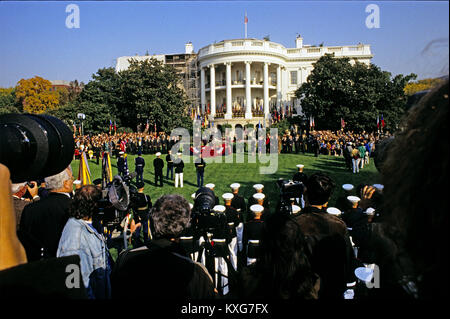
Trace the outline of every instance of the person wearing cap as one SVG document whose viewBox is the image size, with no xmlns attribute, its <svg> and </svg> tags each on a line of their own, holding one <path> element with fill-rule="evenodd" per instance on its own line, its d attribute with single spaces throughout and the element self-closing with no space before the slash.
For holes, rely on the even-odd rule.
<svg viewBox="0 0 450 319">
<path fill-rule="evenodd" d="M 195 159 L 195 163 L 197 178 L 197 187 L 199 188 L 203 186 L 204 178 L 204 172 L 206 164 L 202 156 L 202 152 L 200 152 L 200 155 Z"/>
<path fill-rule="evenodd" d="M 321 285 L 319 293 L 319 299 L 342 299 L 343 295 L 347 288 L 346 283 L 355 281 L 353 272 L 355 267 L 355 258 L 346 224 L 339 218 L 326 212 L 326 208 L 335 185 L 334 181 L 325 173 L 319 172 L 310 176 L 306 184 L 307 190 L 306 195 L 308 204 L 295 219 L 299 225 L 304 235 L 308 237 L 312 257 L 310 261 L 314 271 L 321 277 Z"/>
<path fill-rule="evenodd" d="M 149 214 L 152 207 L 152 202 L 150 196 L 144 193 L 144 182 L 138 182 L 136 185 L 138 192 L 136 195 L 136 200 L 133 204 L 134 206 L 133 210 L 134 210 L 133 218 L 136 224 L 142 224 L 136 230 L 133 234 L 133 247 L 136 248 L 141 246 L 146 243 L 149 239 L 149 233 L 151 237 L 151 234 L 149 224 Z M 143 243 L 140 237 L 141 227 L 143 232 Z"/>
<path fill-rule="evenodd" d="M 232 199 L 234 197 L 232 193 L 225 193 L 222 197 L 224 200 L 224 205 L 226 208 L 225 213 L 227 217 L 227 223 L 229 227 L 231 242 L 230 240 L 229 247 L 231 253 L 232 251 L 231 257 L 231 261 L 233 266 L 237 271 L 237 256 L 238 252 L 237 237 L 237 227 L 239 226 L 240 222 L 239 214 L 235 208 L 231 206 Z"/>
<path fill-rule="evenodd" d="M 249 240 L 253 240 L 260 241 L 262 238 L 263 229 L 264 225 L 264 221 L 261 219 L 264 208 L 262 205 L 255 204 L 249 207 L 254 217 L 250 220 L 244 223 L 243 232 L 243 250 L 246 255 L 246 258 L 248 258 L 247 251 Z M 246 263 L 249 264 L 249 262 Z"/>
<path fill-rule="evenodd" d="M 181 156 L 182 156 L 182 153 L 177 153 L 177 158 L 174 163 L 175 171 L 175 185 L 176 189 L 179 185 L 182 189 L 183 187 L 183 177 L 184 163 Z"/>
<path fill-rule="evenodd" d="M 166 178 L 172 180 L 173 180 L 173 173 L 174 175 L 173 166 L 174 168 L 173 160 L 170 148 L 168 151 L 168 153 L 166 156 L 167 167 Z M 170 174 L 170 179 L 169 177 Z"/>
<path fill-rule="evenodd" d="M 303 172 L 304 166 L 303 164 L 299 164 L 297 165 L 296 165 L 298 169 L 298 172 L 295 173 L 292 180 L 295 182 L 297 181 L 302 183 L 305 184 L 307 180 L 307 175 Z"/>
<path fill-rule="evenodd" d="M 347 197 L 353 195 L 354 185 L 350 184 L 346 183 L 348 184 L 343 184 L 342 187 L 343 193 L 337 199 L 335 205 L 341 212 L 343 212 L 351 208 L 350 202 L 348 201 Z"/>
<path fill-rule="evenodd" d="M 154 167 L 155 171 L 155 186 L 158 186 L 158 179 L 160 182 L 160 187 L 163 187 L 163 173 L 164 161 L 160 158 L 161 154 L 162 153 L 158 152 L 156 153 L 156 157 L 153 162 Z"/>
<path fill-rule="evenodd" d="M 145 164 L 145 160 L 142 156 L 142 154 L 140 150 L 138 153 L 138 157 L 135 158 L 135 171 L 137 175 L 136 176 L 136 183 L 143 182 L 143 176 Z"/>
<path fill-rule="evenodd" d="M 235 208 L 240 214 L 240 217 L 242 223 L 243 221 L 243 217 L 246 213 L 246 208 L 247 208 L 245 200 L 239 193 L 240 184 L 238 183 L 234 183 L 230 185 L 230 186 L 233 196 L 233 198 L 231 202 L 231 206 Z"/>
<path fill-rule="evenodd" d="M 249 212 L 251 216 L 247 216 L 247 220 L 253 218 L 253 214 L 251 212 L 250 207 L 255 204 L 258 204 L 258 199 L 253 196 L 260 193 L 262 194 L 264 186 L 265 185 L 260 184 L 256 184 L 252 186 L 255 190 L 255 193 L 248 199 L 247 212 Z M 268 200 L 264 195 L 262 199 L 260 197 L 259 201 L 263 204 L 261 204 L 264 208 L 264 212 L 269 212 L 270 208 L 270 204 Z M 261 217 L 264 219 L 265 216 Z"/>
</svg>

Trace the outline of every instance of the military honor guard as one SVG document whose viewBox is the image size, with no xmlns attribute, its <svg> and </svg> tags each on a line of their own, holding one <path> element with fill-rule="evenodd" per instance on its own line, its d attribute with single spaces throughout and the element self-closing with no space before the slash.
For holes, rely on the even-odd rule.
<svg viewBox="0 0 450 319">
<path fill-rule="evenodd" d="M 138 151 L 138 157 L 135 158 L 135 171 L 137 175 L 136 176 L 136 184 L 140 183 L 141 181 L 143 184 L 143 176 L 145 164 L 145 161 L 142 155 L 141 151 Z"/>
<path fill-rule="evenodd" d="M 129 171 L 128 170 L 128 165 L 126 157 L 126 154 L 122 151 L 119 152 L 119 157 L 117 163 L 118 171 L 119 175 L 123 177 L 127 175 L 128 175 Z"/>
<path fill-rule="evenodd" d="M 264 208 L 262 205 L 255 204 L 250 206 L 250 210 L 254 216 L 254 218 L 248 222 L 244 223 L 243 236 L 244 252 L 246 253 L 247 261 L 247 265 L 254 263 L 258 257 L 258 252 L 260 241 L 262 237 L 264 222 L 261 218 Z"/>
<path fill-rule="evenodd" d="M 293 179 L 294 182 L 300 182 L 304 184 L 305 186 L 307 179 L 307 175 L 303 172 L 304 166 L 303 164 L 299 164 L 295 166 L 298 168 L 298 172 L 294 174 Z M 297 204 L 299 204 L 303 209 L 305 206 L 304 195 L 302 194 L 297 200 Z"/>
<path fill-rule="evenodd" d="M 248 199 L 247 204 L 247 212 L 251 213 L 250 207 L 255 204 L 258 204 L 258 200 L 254 197 L 255 194 L 263 192 L 264 186 L 263 184 L 257 184 L 253 185 L 254 190 L 255 188 L 255 193 Z M 265 210 L 267 213 L 270 211 L 270 204 L 268 200 L 263 198 L 263 206 Z M 247 220 L 251 219 L 253 214 L 250 214 L 250 216 L 247 216 L 246 220 Z"/>
<path fill-rule="evenodd" d="M 225 212 L 227 218 L 227 222 L 230 234 L 231 239 L 228 245 L 230 252 L 230 260 L 235 270 L 237 270 L 237 255 L 238 251 L 237 242 L 237 228 L 240 223 L 239 215 L 236 209 L 231 206 L 231 202 L 234 197 L 232 193 L 226 193 L 222 195 L 226 209 Z"/>
<path fill-rule="evenodd" d="M 160 183 L 159 187 L 163 187 L 163 173 L 164 161 L 160 158 L 161 154 L 162 153 L 158 152 L 156 153 L 156 157 L 153 162 L 155 173 L 155 186 L 159 186 L 158 185 L 158 179 Z"/>
<path fill-rule="evenodd" d="M 235 208 L 239 215 L 239 218 L 240 222 L 236 229 L 237 235 L 237 242 L 238 250 L 240 253 L 243 249 L 242 240 L 242 233 L 243 229 L 244 217 L 246 214 L 246 205 L 244 197 L 240 196 L 239 193 L 240 184 L 238 183 L 234 183 L 230 185 L 230 186 L 233 196 L 231 203 L 231 206 Z"/>
</svg>

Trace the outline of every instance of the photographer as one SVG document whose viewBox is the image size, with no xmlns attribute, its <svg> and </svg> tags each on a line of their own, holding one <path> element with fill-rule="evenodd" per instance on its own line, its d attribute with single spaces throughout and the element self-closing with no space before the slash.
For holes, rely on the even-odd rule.
<svg viewBox="0 0 450 319">
<path fill-rule="evenodd" d="M 189 204 L 184 198 L 178 195 L 164 195 L 156 201 L 151 213 L 155 231 L 154 240 L 148 242 L 147 246 L 136 249 L 124 251 L 119 257 L 112 275 L 112 297 L 120 300 L 138 296 L 144 296 L 147 300 L 165 298 L 192 298 L 196 299 L 209 298 L 214 298 L 215 294 L 212 279 L 205 268 L 200 264 L 191 260 L 186 254 L 179 243 L 179 238 L 189 226 L 191 218 L 191 212 Z M 131 279 L 137 277 L 142 279 L 138 281 Z"/>
<path fill-rule="evenodd" d="M 19 224 L 23 210 L 27 205 L 31 203 L 39 200 L 37 182 L 32 182 L 30 183 L 24 183 L 12 184 L 11 190 L 12 192 L 13 202 L 16 218 L 17 228 Z M 27 191 L 32 200 L 25 198 Z M 33 185 L 31 188 L 29 184 Z"/>
<path fill-rule="evenodd" d="M 91 185 L 85 185 L 76 191 L 74 198 L 69 211 L 70 217 L 65 226 L 59 242 L 57 253 L 57 257 L 75 255 L 79 255 L 83 282 L 87 290 L 87 296 L 91 299 L 102 299 L 110 297 L 110 280 L 109 278 L 111 270 L 109 259 L 109 253 L 103 235 L 99 234 L 92 224 L 93 215 L 98 211 L 97 203 L 101 198 L 101 190 L 95 186 Z"/>
</svg>

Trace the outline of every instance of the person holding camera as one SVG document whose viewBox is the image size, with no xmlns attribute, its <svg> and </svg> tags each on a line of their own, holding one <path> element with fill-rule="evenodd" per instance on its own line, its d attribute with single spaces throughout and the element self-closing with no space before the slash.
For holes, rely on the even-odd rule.
<svg viewBox="0 0 450 319">
<path fill-rule="evenodd" d="M 28 260 L 32 261 L 44 258 L 55 257 L 61 235 L 65 225 L 69 217 L 68 213 L 71 202 L 71 195 L 73 188 L 73 179 L 71 167 L 69 166 L 58 174 L 45 178 L 45 183 L 50 193 L 48 197 L 28 205 L 24 208 L 19 225 L 19 237 L 26 250 Z"/>
<path fill-rule="evenodd" d="M 57 253 L 57 257 L 76 255 L 80 257 L 81 272 L 83 283 L 87 290 L 87 295 L 89 299 L 103 299 L 110 298 L 111 291 L 110 284 L 110 277 L 111 269 L 108 250 L 105 239 L 102 234 L 98 233 L 92 223 L 92 218 L 97 212 L 98 207 L 97 204 L 102 197 L 102 193 L 100 189 L 93 185 L 83 185 L 75 194 L 69 210 L 70 217 L 65 226 L 59 242 Z"/>
<path fill-rule="evenodd" d="M 185 230 L 189 227 L 191 220 L 191 209 L 186 199 L 179 195 L 163 195 L 156 202 L 152 209 L 151 214 L 155 231 L 152 241 L 148 242 L 146 247 L 124 251 L 119 256 L 112 274 L 112 298 L 120 300 L 134 298 L 141 296 L 147 300 L 158 299 L 183 299 L 187 298 L 200 299 L 215 298 L 213 282 L 205 267 L 189 258 L 182 247 L 179 240 Z M 142 280 L 129 280 L 136 277 Z"/>
<path fill-rule="evenodd" d="M 38 201 L 40 198 L 38 194 L 38 189 L 37 182 L 28 182 L 26 183 L 18 183 L 12 184 L 11 190 L 12 192 L 13 202 L 16 218 L 17 228 L 19 224 L 23 210 L 28 204 Z M 32 200 L 30 200 L 24 196 L 28 193 Z"/>
</svg>

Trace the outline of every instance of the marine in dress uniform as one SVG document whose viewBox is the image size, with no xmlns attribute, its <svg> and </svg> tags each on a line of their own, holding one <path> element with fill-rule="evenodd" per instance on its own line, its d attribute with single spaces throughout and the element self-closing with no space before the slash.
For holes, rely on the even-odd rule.
<svg viewBox="0 0 450 319">
<path fill-rule="evenodd" d="M 253 195 L 248 199 L 247 204 L 247 212 L 251 214 L 249 214 L 247 215 L 246 220 L 247 221 L 253 218 L 250 208 L 252 205 L 257 204 L 258 204 L 257 198 L 256 200 Z M 264 208 L 264 212 L 268 213 L 270 210 L 270 203 L 267 198 L 265 198 L 262 205 Z M 262 193 L 264 186 L 265 185 L 260 184 L 256 184 L 252 186 L 255 190 L 256 191 L 255 194 L 258 193 Z M 266 216 L 261 217 L 264 219 L 265 217 Z"/>
<path fill-rule="evenodd" d="M 204 171 L 206 164 L 201 155 L 195 159 L 195 164 L 197 176 L 197 187 L 199 188 L 203 186 L 204 176 Z"/>
<path fill-rule="evenodd" d="M 244 251 L 246 255 L 247 259 L 247 266 L 255 262 L 258 256 L 258 249 L 263 232 L 264 222 L 261 218 L 264 207 L 260 205 L 256 204 L 250 207 L 250 210 L 254 216 L 254 218 L 248 222 L 244 223 L 243 235 L 243 239 Z"/>
<path fill-rule="evenodd" d="M 164 161 L 160 158 L 161 154 L 160 152 L 156 153 L 156 157 L 153 162 L 155 173 L 155 186 L 158 186 L 158 179 L 160 182 L 160 187 L 163 187 L 163 173 Z"/>
<path fill-rule="evenodd" d="M 137 189 L 138 187 L 138 192 L 136 200 L 136 207 L 134 217 L 136 223 L 141 223 L 141 227 L 137 228 L 133 234 L 134 246 L 135 248 L 141 246 L 151 238 L 151 234 L 149 224 L 149 214 L 152 207 L 152 202 L 150 196 L 144 193 L 144 183 L 139 181 L 136 185 Z M 143 233 L 143 242 L 140 240 L 140 234 L 141 228 Z"/>
</svg>

